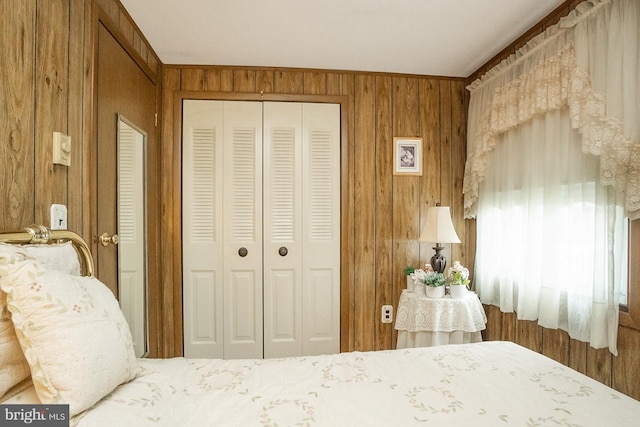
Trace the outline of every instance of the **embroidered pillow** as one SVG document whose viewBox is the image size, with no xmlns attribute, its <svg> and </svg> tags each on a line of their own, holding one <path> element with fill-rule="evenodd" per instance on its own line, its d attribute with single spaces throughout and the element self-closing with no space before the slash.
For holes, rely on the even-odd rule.
<svg viewBox="0 0 640 427">
<path fill-rule="evenodd" d="M 0 268 L 0 287 L 7 295 L 8 306 L 19 342 L 31 370 L 31 375 L 37 395 L 43 404 L 65 403 L 70 405 L 70 415 L 74 415 L 90 407 L 120 384 L 132 379 L 136 376 L 137 366 L 129 328 L 116 300 L 110 290 L 96 278 L 77 276 L 49 270 L 33 259 L 16 257 L 13 263 L 6 264 Z"/>
<path fill-rule="evenodd" d="M 7 295 L 0 289 L 0 401 L 9 396 L 4 396 L 12 387 L 29 377 L 30 371 L 15 333 L 10 313 L 7 306 Z M 12 248 L 7 245 L 0 245 L 0 270 L 6 264 L 14 261 L 18 255 L 21 259 L 25 256 L 24 252 L 20 252 L 18 248 Z"/>
<path fill-rule="evenodd" d="M 10 313 L 7 307 L 7 295 L 0 289 L 0 402 L 9 396 L 5 394 L 16 385 L 30 376 L 29 366 L 25 359 L 15 333 Z M 26 245 L 13 245 L 0 243 L 0 265 L 14 262 L 16 255 L 21 259 L 31 257 L 37 260 L 49 269 L 76 275 L 81 275 L 81 268 L 79 258 L 71 242 L 67 242 L 59 244 Z"/>
</svg>

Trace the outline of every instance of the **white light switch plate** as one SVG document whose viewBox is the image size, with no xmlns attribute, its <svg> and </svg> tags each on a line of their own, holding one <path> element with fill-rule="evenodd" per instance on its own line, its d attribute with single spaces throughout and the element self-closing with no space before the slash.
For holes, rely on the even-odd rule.
<svg viewBox="0 0 640 427">
<path fill-rule="evenodd" d="M 51 217 L 51 225 L 50 230 L 67 230 L 67 209 L 65 205 L 57 204 L 52 204 L 50 213 Z"/>
</svg>

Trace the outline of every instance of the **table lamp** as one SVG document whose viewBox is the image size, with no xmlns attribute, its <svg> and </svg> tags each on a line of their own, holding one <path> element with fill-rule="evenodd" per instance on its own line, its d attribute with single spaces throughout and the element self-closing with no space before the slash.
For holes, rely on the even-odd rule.
<svg viewBox="0 0 640 427">
<path fill-rule="evenodd" d="M 427 207 L 425 223 L 420 234 L 419 241 L 426 242 L 435 243 L 435 254 L 431 259 L 431 266 L 435 272 L 443 273 L 446 266 L 446 258 L 441 252 L 444 248 L 440 243 L 461 243 L 461 242 L 454 228 L 451 217 L 449 207 L 441 206 Z"/>
</svg>

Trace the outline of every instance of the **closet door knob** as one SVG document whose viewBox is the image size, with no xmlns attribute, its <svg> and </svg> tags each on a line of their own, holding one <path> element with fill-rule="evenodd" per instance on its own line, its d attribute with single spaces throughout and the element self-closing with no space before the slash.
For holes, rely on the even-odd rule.
<svg viewBox="0 0 640 427">
<path fill-rule="evenodd" d="M 246 257 L 248 253 L 248 252 L 247 248 L 243 247 L 240 247 L 238 251 L 238 255 L 241 257 Z"/>
<path fill-rule="evenodd" d="M 278 251 L 279 255 L 284 257 L 285 256 L 288 254 L 288 250 L 287 248 L 283 246 L 284 247 L 280 247 Z"/>
</svg>

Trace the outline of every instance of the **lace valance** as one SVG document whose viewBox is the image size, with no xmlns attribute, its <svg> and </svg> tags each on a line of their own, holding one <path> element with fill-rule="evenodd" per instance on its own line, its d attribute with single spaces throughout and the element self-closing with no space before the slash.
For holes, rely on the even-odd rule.
<svg viewBox="0 0 640 427">
<path fill-rule="evenodd" d="M 623 121 L 608 115 L 606 97 L 593 89 L 590 75 L 578 66 L 575 42 L 564 34 L 567 44 L 558 49 L 559 53 L 545 58 L 510 81 L 500 85 L 492 82 L 496 87 L 492 92 L 484 91 L 481 96 L 490 96 L 483 103 L 483 111 L 470 111 L 470 117 L 477 113 L 478 117 L 469 130 L 469 137 L 473 139 L 469 145 L 463 189 L 464 197 L 465 218 L 475 218 L 479 184 L 484 180 L 488 152 L 495 148 L 499 135 L 548 111 L 568 107 L 572 126 L 581 134 L 583 152 L 600 156 L 600 175 L 602 184 L 614 186 L 619 204 L 625 207 L 632 217 L 640 214 L 640 140 L 625 136 Z M 536 49 L 544 49 L 544 44 L 551 38 L 559 39 L 558 34 L 566 30 L 553 28 L 531 42 L 525 55 Z M 492 79 L 505 69 L 498 66 L 498 71 L 489 72 L 488 79 Z M 524 68 L 517 58 L 506 66 Z M 473 96 L 478 83 L 474 83 L 470 88 Z M 576 17 L 571 16 L 571 26 L 576 25 Z M 638 117 L 625 117 L 625 120 L 640 120 Z"/>
</svg>

